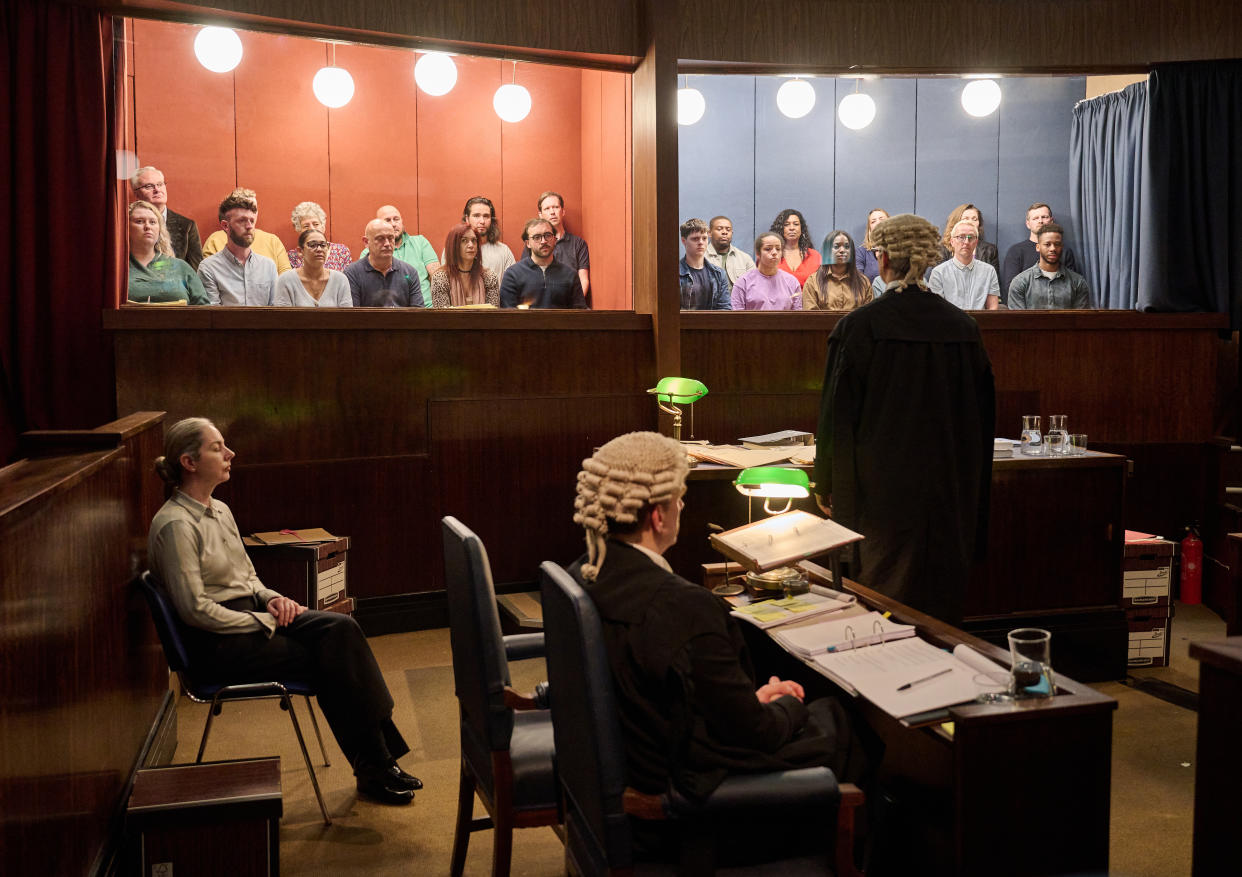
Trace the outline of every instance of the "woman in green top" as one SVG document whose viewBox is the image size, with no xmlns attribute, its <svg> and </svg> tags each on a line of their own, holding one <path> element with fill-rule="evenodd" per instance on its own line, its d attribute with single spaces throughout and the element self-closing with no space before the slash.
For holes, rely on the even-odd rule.
<svg viewBox="0 0 1242 877">
<path fill-rule="evenodd" d="M 151 203 L 140 200 L 130 204 L 128 210 L 129 245 L 130 249 L 128 291 L 127 299 L 132 303 L 153 304 L 183 302 L 197 305 L 208 304 L 209 300 L 197 274 L 186 262 L 174 257 L 161 212 Z"/>
</svg>

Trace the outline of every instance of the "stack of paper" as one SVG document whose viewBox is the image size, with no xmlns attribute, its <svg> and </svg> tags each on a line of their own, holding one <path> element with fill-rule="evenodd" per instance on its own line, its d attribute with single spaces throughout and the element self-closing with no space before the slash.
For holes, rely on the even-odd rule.
<svg viewBox="0 0 1242 877">
<path fill-rule="evenodd" d="M 1008 680 L 1008 671 L 967 646 L 958 645 L 951 654 L 917 637 L 874 647 L 819 655 L 814 660 L 827 676 L 848 690 L 856 692 L 895 717 L 903 718 L 974 700 L 982 691 L 995 690 Z"/>
<path fill-rule="evenodd" d="M 821 654 L 862 648 L 871 645 L 914 636 L 916 632 L 914 625 L 900 624 L 873 611 L 865 614 L 839 619 L 826 620 L 816 624 L 801 625 L 772 633 L 773 638 L 793 654 L 803 657 L 810 657 Z"/>
<path fill-rule="evenodd" d="M 746 468 L 772 465 L 789 459 L 794 454 L 805 449 L 804 446 L 796 446 L 792 445 L 779 448 L 751 449 L 726 445 L 708 445 L 702 446 L 684 445 L 684 449 L 689 456 L 708 462 L 740 468 Z"/>
<path fill-rule="evenodd" d="M 993 458 L 1007 458 L 1014 456 L 1014 447 L 1021 443 L 1013 439 L 994 438 Z"/>
<path fill-rule="evenodd" d="M 756 436 L 743 437 L 738 440 L 745 448 L 764 448 L 788 445 L 806 445 L 812 442 L 813 434 L 804 431 L 792 430 L 782 430 L 782 431 Z"/>
<path fill-rule="evenodd" d="M 810 592 L 786 599 L 772 599 L 737 607 L 731 614 L 756 626 L 765 629 L 827 613 L 839 611 L 856 604 L 853 600 L 846 601 Z"/>
</svg>

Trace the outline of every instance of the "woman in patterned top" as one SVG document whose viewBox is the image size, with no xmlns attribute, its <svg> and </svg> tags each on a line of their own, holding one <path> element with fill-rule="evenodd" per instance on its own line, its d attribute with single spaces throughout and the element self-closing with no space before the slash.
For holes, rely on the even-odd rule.
<svg viewBox="0 0 1242 877">
<path fill-rule="evenodd" d="M 306 229 L 314 229 L 325 234 L 327 226 L 325 210 L 315 202 L 303 201 L 293 208 L 291 219 L 295 234 L 301 235 Z M 329 243 L 324 265 L 329 270 L 341 271 L 353 261 L 351 251 L 346 245 L 338 243 Z M 299 248 L 292 248 L 287 250 L 291 266 L 296 269 L 302 265 L 302 255 Z"/>
<path fill-rule="evenodd" d="M 446 264 L 439 268 L 430 278 L 432 308 L 488 305 L 499 308 L 499 280 L 493 271 L 483 267 L 479 254 L 479 243 L 472 226 L 460 222 L 449 231 L 445 244 Z"/>
</svg>

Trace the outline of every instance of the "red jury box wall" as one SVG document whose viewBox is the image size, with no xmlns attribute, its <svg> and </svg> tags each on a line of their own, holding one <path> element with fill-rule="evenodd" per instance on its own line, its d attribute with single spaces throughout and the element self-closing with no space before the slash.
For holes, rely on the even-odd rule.
<svg viewBox="0 0 1242 877">
<path fill-rule="evenodd" d="M 171 208 L 196 220 L 203 239 L 218 227 L 217 206 L 235 185 L 255 189 L 260 201 L 260 227 L 280 236 L 289 248 L 297 244 L 289 216 L 297 202 L 316 201 L 328 212 L 328 238 L 347 244 L 357 258 L 365 225 L 383 203 L 398 206 L 408 231 L 425 235 L 439 253 L 467 198 L 481 193 L 495 202 L 503 240 L 520 257 L 522 225 L 536 212 L 536 198 L 543 190 L 558 190 L 566 200 L 568 226 L 591 245 L 593 306 L 600 309 L 632 308 L 631 219 L 630 77 L 626 74 L 527 63 L 517 64 L 517 82 L 531 91 L 532 111 L 521 123 L 503 123 L 492 109 L 492 93 L 515 75 L 513 62 L 457 55 L 458 82 L 447 95 L 432 98 L 416 88 L 413 51 L 370 46 L 338 45 L 270 33 L 240 32 L 244 55 L 239 67 L 223 75 L 206 70 L 194 57 L 195 26 L 134 19 L 132 53 L 134 146 L 140 164 L 158 166 L 167 178 Z M 311 78 L 332 56 L 355 80 L 355 97 L 341 109 L 327 109 L 313 96 Z"/>
</svg>

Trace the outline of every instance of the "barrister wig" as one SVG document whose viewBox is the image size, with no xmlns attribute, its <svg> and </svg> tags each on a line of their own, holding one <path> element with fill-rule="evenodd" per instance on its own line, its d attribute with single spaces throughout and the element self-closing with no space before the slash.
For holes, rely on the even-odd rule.
<svg viewBox="0 0 1242 877">
<path fill-rule="evenodd" d="M 940 229 L 924 218 L 910 214 L 900 214 L 883 221 L 875 226 L 871 235 L 873 247 L 886 253 L 889 257 L 892 269 L 904 273 L 898 282 L 902 286 L 916 285 L 927 290 L 923 275 L 927 268 L 940 262 Z"/>
<path fill-rule="evenodd" d="M 589 458 L 583 460 L 583 467 L 578 476 L 573 521 L 584 527 L 588 561 L 582 565 L 583 577 L 594 580 L 603 564 L 610 527 L 627 531 L 654 507 L 680 497 L 684 489 L 688 466 L 685 452 L 678 441 L 654 432 L 631 432 L 613 439 L 602 446 Z"/>
</svg>

